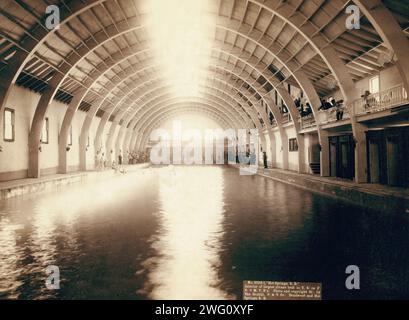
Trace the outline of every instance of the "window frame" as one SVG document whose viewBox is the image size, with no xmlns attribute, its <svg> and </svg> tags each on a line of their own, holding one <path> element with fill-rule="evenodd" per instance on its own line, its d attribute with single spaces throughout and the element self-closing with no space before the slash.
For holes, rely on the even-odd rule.
<svg viewBox="0 0 409 320">
<path fill-rule="evenodd" d="M 42 125 L 45 126 L 46 134 L 47 138 L 45 142 L 43 138 L 43 135 L 44 131 L 44 127 L 42 129 L 42 131 L 40 139 L 40 143 L 43 144 L 49 144 L 49 119 L 47 116 L 44 120 L 44 124 Z"/>
<path fill-rule="evenodd" d="M 4 109 L 3 118 L 3 140 L 6 142 L 14 142 L 15 140 L 15 110 L 10 108 L 6 108 Z M 6 112 L 10 112 L 11 114 L 11 123 L 12 133 L 12 137 L 11 139 L 7 139 L 6 136 Z"/>
<path fill-rule="evenodd" d="M 298 152 L 299 150 L 299 148 L 297 138 L 291 138 L 287 141 L 289 141 L 289 152 Z"/>
<path fill-rule="evenodd" d="M 68 136 L 67 144 L 68 146 L 72 146 L 73 144 L 73 139 L 72 126 L 70 126 Z"/>
<path fill-rule="evenodd" d="M 372 94 L 376 94 L 380 92 L 381 91 L 380 84 L 380 77 L 381 76 L 377 75 L 372 77 L 369 79 L 369 92 Z M 374 92 L 373 89 L 373 80 L 375 80 L 376 78 L 377 82 L 378 91 Z"/>
</svg>

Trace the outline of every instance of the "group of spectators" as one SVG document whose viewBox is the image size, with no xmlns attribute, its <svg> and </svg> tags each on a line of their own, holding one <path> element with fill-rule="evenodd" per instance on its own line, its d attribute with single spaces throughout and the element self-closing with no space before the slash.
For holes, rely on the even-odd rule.
<svg viewBox="0 0 409 320">
<path fill-rule="evenodd" d="M 128 164 L 134 164 L 143 163 L 147 161 L 148 159 L 146 152 L 129 152 L 127 153 L 128 157 Z"/>
<path fill-rule="evenodd" d="M 308 102 L 305 103 L 305 107 L 304 104 L 302 102 L 300 97 L 298 97 L 294 102 L 295 105 L 301 117 L 306 117 L 312 114 L 312 109 L 310 103 Z"/>
<path fill-rule="evenodd" d="M 121 150 L 117 158 L 117 159 L 112 161 L 112 163 L 109 163 L 104 152 L 101 150 L 97 150 L 95 157 L 95 169 L 98 171 L 109 169 L 115 169 L 113 170 L 121 169 L 124 162 L 124 158 Z M 142 163 L 146 162 L 148 158 L 146 152 L 127 152 L 128 164 L 135 164 Z"/>
<path fill-rule="evenodd" d="M 106 169 L 107 167 L 107 160 L 105 154 L 105 153 L 100 150 L 99 149 L 96 153 L 95 158 L 95 168 L 97 171 L 101 171 Z"/>
<path fill-rule="evenodd" d="M 248 148 L 246 152 L 238 152 L 236 149 L 236 156 L 235 154 L 236 163 L 238 164 L 255 165 L 256 163 L 256 156 L 254 152 L 250 152 L 250 148 L 249 150 Z M 230 156 L 229 158 L 231 159 Z"/>
<path fill-rule="evenodd" d="M 344 104 L 343 106 L 344 101 L 343 100 L 337 101 L 334 99 L 331 100 L 331 102 L 329 102 L 323 99 L 321 99 L 321 105 L 318 110 L 328 110 L 332 108 L 335 108 L 336 112 L 336 117 L 337 121 L 339 121 L 343 119 L 344 111 Z"/>
<path fill-rule="evenodd" d="M 270 125 L 273 125 L 274 121 L 274 116 L 272 112 L 270 110 L 269 115 L 269 119 Z"/>
<path fill-rule="evenodd" d="M 342 120 L 344 115 L 344 100 L 337 101 L 332 98 L 330 102 L 323 99 L 321 99 L 321 105 L 317 110 L 327 110 L 335 108 L 336 112 L 336 117 L 337 121 Z M 309 102 L 303 102 L 301 97 L 299 97 L 294 100 L 294 103 L 301 117 L 306 117 L 314 113 Z M 287 108 L 284 104 L 282 107 L 279 107 L 281 114 L 285 114 L 289 112 Z M 273 124 L 274 120 L 273 114 L 270 111 L 269 116 L 270 124 Z"/>
</svg>

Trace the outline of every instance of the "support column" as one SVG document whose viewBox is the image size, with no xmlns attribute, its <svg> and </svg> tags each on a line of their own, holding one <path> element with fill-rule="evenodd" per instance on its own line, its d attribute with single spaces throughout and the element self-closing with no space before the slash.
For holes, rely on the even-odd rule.
<svg viewBox="0 0 409 320">
<path fill-rule="evenodd" d="M 29 155 L 28 178 L 40 178 L 40 142 L 43 125 L 44 125 L 45 117 L 49 105 L 52 101 L 57 91 L 58 85 L 62 82 L 64 77 L 60 74 L 57 73 L 51 80 L 48 87 L 42 95 L 37 105 L 32 122 L 29 137 Z"/>
<path fill-rule="evenodd" d="M 68 108 L 66 112 L 60 132 L 59 137 L 59 163 L 58 172 L 61 174 L 66 174 L 68 171 L 67 150 L 66 150 L 68 142 L 68 136 L 70 127 L 75 114 L 76 110 L 69 108 Z"/>
<path fill-rule="evenodd" d="M 360 183 L 364 183 L 368 182 L 367 165 L 367 150 L 366 131 L 367 127 L 359 123 L 356 123 L 355 128 L 355 133 L 354 137 L 355 141 L 355 182 Z"/>
<path fill-rule="evenodd" d="M 259 142 L 261 147 L 263 151 L 265 151 L 267 147 L 266 139 L 263 131 L 259 131 Z M 262 157 L 260 158 L 260 149 L 255 152 L 258 152 L 259 157 L 257 165 L 260 165 L 260 161 L 261 162 L 263 161 Z"/>
<path fill-rule="evenodd" d="M 285 133 L 285 129 L 281 128 L 280 130 L 282 143 L 281 149 L 282 153 L 283 168 L 284 170 L 288 170 L 289 168 L 289 152 L 288 137 L 286 131 Z"/>
<path fill-rule="evenodd" d="M 297 135 L 298 147 L 298 173 L 306 173 L 305 166 L 305 145 L 304 136 L 300 134 Z"/>
<path fill-rule="evenodd" d="M 52 101 L 53 96 L 53 90 L 49 89 L 40 99 L 33 119 L 29 136 L 29 155 L 28 178 L 40 178 L 40 146 L 41 134 L 44 123 L 44 118 L 48 107 L 49 101 Z"/>
<path fill-rule="evenodd" d="M 321 130 L 320 145 L 320 166 L 321 176 L 324 177 L 329 177 L 330 175 L 330 158 L 329 141 L 329 137 L 327 131 L 323 130 Z"/>
<path fill-rule="evenodd" d="M 276 141 L 274 132 L 272 132 L 271 136 L 273 137 L 270 142 L 271 161 L 271 166 L 272 168 L 276 168 L 277 166 L 277 158 L 276 145 Z"/>
<path fill-rule="evenodd" d="M 95 149 L 96 151 L 103 147 L 103 137 L 105 126 L 108 121 L 110 116 L 110 112 L 105 112 L 102 117 L 99 123 L 96 134 L 95 139 Z M 105 154 L 107 155 L 108 150 L 105 150 Z"/>
<path fill-rule="evenodd" d="M 126 153 L 126 159 L 123 160 L 125 160 L 124 163 L 129 164 L 129 157 L 128 157 L 131 152 L 132 154 L 132 151 L 129 146 L 130 145 L 131 133 L 131 129 L 127 127 L 124 139 L 122 145 L 122 149 L 124 153 L 125 155 Z"/>
<path fill-rule="evenodd" d="M 266 129 L 269 130 L 268 138 L 269 140 L 270 158 L 266 159 L 270 161 L 270 167 L 273 168 L 276 166 L 276 149 L 275 151 L 276 146 L 275 141 L 275 136 L 273 130 L 270 128 Z"/>
<path fill-rule="evenodd" d="M 134 152 L 138 151 L 136 149 L 136 143 L 139 135 L 135 130 L 134 133 L 133 132 L 129 145 L 129 149 L 132 151 L 130 152 Z"/>
<path fill-rule="evenodd" d="M 80 167 L 80 171 L 87 171 L 87 157 L 88 145 L 87 147 L 88 141 L 88 136 L 82 134 L 80 135 L 79 144 L 79 155 Z M 96 154 L 96 149 L 95 152 Z"/>
<path fill-rule="evenodd" d="M 36 143 L 35 140 L 37 139 L 37 135 L 31 134 L 30 133 L 29 140 L 30 140 L 29 145 L 29 163 L 28 174 L 28 178 L 39 178 L 40 176 L 40 153 L 39 149 L 40 147 L 40 143 Z M 38 136 L 38 139 L 40 139 L 40 136 Z"/>
<path fill-rule="evenodd" d="M 114 145 L 116 159 L 118 159 L 119 155 L 122 154 L 122 160 L 124 163 L 124 158 L 126 155 L 126 150 L 123 149 L 123 142 L 124 136 L 126 129 L 125 122 L 120 128 L 116 139 L 116 143 Z"/>
</svg>

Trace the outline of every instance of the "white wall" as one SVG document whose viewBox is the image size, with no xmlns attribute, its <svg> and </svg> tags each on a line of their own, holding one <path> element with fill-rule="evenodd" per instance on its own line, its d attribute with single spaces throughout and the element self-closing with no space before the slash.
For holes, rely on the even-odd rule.
<svg viewBox="0 0 409 320">
<path fill-rule="evenodd" d="M 312 172 L 309 166 L 311 162 L 320 162 L 320 156 L 319 149 L 317 149 L 317 145 L 319 145 L 319 141 L 317 132 L 312 134 L 306 134 L 304 137 L 304 159 L 305 161 L 303 171 L 307 173 L 312 173 Z"/>
<path fill-rule="evenodd" d="M 27 177 L 28 161 L 28 138 L 31 124 L 35 109 L 40 98 L 40 95 L 19 87 L 14 86 L 10 94 L 6 107 L 15 110 L 15 142 L 10 142 L 0 141 L 3 150 L 0 154 L 0 181 L 22 178 Z M 41 144 L 40 163 L 42 174 L 51 174 L 57 172 L 58 164 L 58 141 L 59 133 L 68 105 L 53 101 L 49 107 L 46 116 L 49 120 L 49 144 Z M 80 111 L 75 114 L 72 125 L 73 143 L 70 150 L 67 154 L 67 162 L 70 171 L 79 170 L 79 138 L 82 125 L 86 114 Z M 90 146 L 87 153 L 87 168 L 94 169 L 94 142 L 95 136 L 100 119 L 95 117 L 90 129 Z M 112 122 L 108 122 L 106 126 L 108 130 Z"/>
<path fill-rule="evenodd" d="M 95 152 L 96 152 L 94 144 L 95 139 L 98 126 L 101 120 L 100 118 L 95 117 L 91 125 L 89 133 L 89 140 L 90 144 L 88 148 L 87 154 L 87 170 L 91 170 L 95 168 Z"/>
<path fill-rule="evenodd" d="M 0 141 L 4 152 L 0 152 L 0 172 L 23 171 L 28 168 L 28 134 L 30 127 L 34 108 L 39 99 L 39 95 L 34 95 L 27 91 L 16 87 L 15 90 L 12 90 L 9 97 L 7 107 L 15 110 L 15 142 L 10 142 Z M 0 127 L 4 127 L 2 123 Z"/>
<path fill-rule="evenodd" d="M 279 131 L 275 129 L 274 134 L 276 142 L 276 159 L 277 163 L 276 164 L 277 168 L 283 168 L 283 156 L 282 143 Z"/>
<path fill-rule="evenodd" d="M 264 151 L 266 152 L 267 158 L 268 163 L 270 164 L 272 159 L 271 148 L 271 143 L 270 138 L 267 132 L 265 132 L 264 135 L 266 143 L 266 146 Z"/>
<path fill-rule="evenodd" d="M 298 171 L 298 152 L 289 152 L 288 161 L 289 161 L 288 165 L 288 169 L 292 171 Z M 287 140 L 286 143 L 289 144 L 289 140 L 297 137 L 296 134 L 295 128 L 292 126 L 290 127 L 286 127 L 285 130 L 287 136 Z"/>
<path fill-rule="evenodd" d="M 312 150 L 311 147 L 315 145 L 315 151 L 319 143 L 318 138 L 318 133 L 310 133 L 302 136 L 304 143 L 304 161 L 301 165 L 302 172 L 311 173 L 310 166 L 309 166 L 311 161 L 319 162 L 319 152 L 315 157 L 311 154 Z M 282 141 L 278 129 L 273 129 L 273 134 L 276 140 L 276 146 L 277 162 L 275 167 L 282 169 L 284 167 L 283 158 Z M 288 152 L 288 169 L 292 171 L 297 171 L 298 173 L 299 167 L 298 163 L 299 161 L 299 152 Z M 284 142 L 288 144 L 290 139 L 296 138 L 296 132 L 294 126 L 288 126 L 284 129 L 287 136 Z M 266 136 L 267 141 L 269 141 L 267 138 L 267 133 Z M 270 148 L 269 142 L 268 147 Z M 271 154 L 269 159 L 271 159 Z"/>
<path fill-rule="evenodd" d="M 58 163 L 58 154 L 59 138 L 59 134 L 67 107 L 67 105 L 53 101 L 53 103 L 49 106 L 45 117 L 49 119 L 49 144 L 41 144 L 42 150 L 40 154 L 40 160 L 41 168 L 45 174 L 50 174 L 57 173 Z M 20 109 L 16 109 L 16 113 L 18 113 Z M 26 139 L 28 139 L 28 132 L 26 136 Z M 34 109 L 33 107 L 32 113 L 34 113 Z M 73 128 L 73 134 L 75 134 Z"/>
</svg>

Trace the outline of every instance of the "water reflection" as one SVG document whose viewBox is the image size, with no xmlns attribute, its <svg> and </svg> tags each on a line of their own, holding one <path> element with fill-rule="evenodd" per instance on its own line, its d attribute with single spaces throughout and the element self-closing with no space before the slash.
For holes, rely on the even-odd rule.
<svg viewBox="0 0 409 320">
<path fill-rule="evenodd" d="M 404 214 L 388 215 L 358 208 L 348 204 L 258 176 L 241 177 L 234 168 L 213 167 L 178 167 L 154 168 L 98 181 L 62 187 L 58 190 L 0 202 L 0 298 L 40 299 L 49 298 L 82 299 L 206 299 L 241 298 L 243 280 L 299 281 L 323 283 L 324 298 L 409 298 L 409 217 Z M 361 290 L 354 292 L 345 289 L 345 267 L 352 264 L 359 265 L 362 273 Z M 45 287 L 45 268 L 51 264 L 59 266 L 61 274 L 61 291 L 48 291 Z"/>
<path fill-rule="evenodd" d="M 15 290 L 23 283 L 18 278 L 23 270 L 18 266 L 23 257 L 21 251 L 16 250 L 17 237 L 16 232 L 23 227 L 21 225 L 12 223 L 9 218 L 0 215 L 0 249 L 1 247 L 0 256 L 0 298 L 7 293 L 9 293 L 9 297 L 14 299 L 18 298 Z"/>
<path fill-rule="evenodd" d="M 159 189 L 160 213 L 160 226 L 161 230 L 152 245 L 158 251 L 158 258 L 154 263 L 155 267 L 150 272 L 149 279 L 152 286 L 151 298 L 158 299 L 222 299 L 227 298 L 226 292 L 218 288 L 219 277 L 216 270 L 220 265 L 220 258 L 219 253 L 223 231 L 222 226 L 224 211 L 223 191 L 224 187 L 222 168 L 199 167 L 195 168 L 183 167 L 171 167 L 161 169 Z"/>
<path fill-rule="evenodd" d="M 61 285 L 68 285 L 72 279 L 67 278 L 67 273 L 75 272 L 76 276 L 80 275 L 82 266 L 77 268 L 75 264 L 85 256 L 83 239 L 89 231 L 91 235 L 105 223 L 115 218 L 115 208 L 120 208 L 120 203 L 125 204 L 134 193 L 141 195 L 145 191 L 143 181 L 147 179 L 147 174 L 135 174 L 127 176 L 119 176 L 108 181 L 97 181 L 62 188 L 54 192 L 36 194 L 0 202 L 0 298 L 15 299 L 19 298 L 30 299 L 34 298 L 41 299 L 59 297 L 61 291 L 49 291 L 44 285 L 46 277 L 45 270 L 47 266 L 56 265 L 60 267 L 62 276 Z M 100 241 L 94 237 L 85 243 L 94 249 Z M 106 215 L 108 211 L 108 220 Z"/>
</svg>

